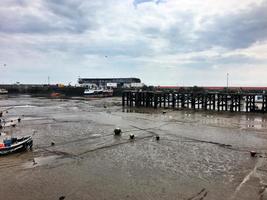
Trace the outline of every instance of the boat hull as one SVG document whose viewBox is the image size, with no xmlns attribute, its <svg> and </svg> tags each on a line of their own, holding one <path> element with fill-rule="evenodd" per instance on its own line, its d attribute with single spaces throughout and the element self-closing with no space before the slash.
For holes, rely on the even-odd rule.
<svg viewBox="0 0 267 200">
<path fill-rule="evenodd" d="M 32 148 L 33 142 L 32 138 L 31 136 L 28 136 L 18 139 L 18 143 L 16 143 L 8 147 L 0 148 L 0 156 L 2 156 L 14 153 L 25 151 Z"/>
<path fill-rule="evenodd" d="M 8 93 L 9 92 L 5 89 L 0 88 L 0 95 L 7 95 Z"/>
</svg>

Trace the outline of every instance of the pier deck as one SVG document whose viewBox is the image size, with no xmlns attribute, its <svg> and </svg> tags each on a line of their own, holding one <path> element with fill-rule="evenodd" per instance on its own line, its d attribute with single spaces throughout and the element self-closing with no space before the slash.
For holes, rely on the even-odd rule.
<svg viewBox="0 0 267 200">
<path fill-rule="evenodd" d="M 190 92 L 159 92 L 141 91 L 143 92 L 135 91 L 125 91 L 122 96 L 122 105 L 132 107 L 145 107 L 162 108 L 183 109 L 206 110 L 222 111 L 239 112 L 256 112 L 267 113 L 267 94 L 245 93 L 214 93 L 200 92 L 196 93 Z M 257 100 L 257 97 L 260 97 L 260 100 Z"/>
</svg>

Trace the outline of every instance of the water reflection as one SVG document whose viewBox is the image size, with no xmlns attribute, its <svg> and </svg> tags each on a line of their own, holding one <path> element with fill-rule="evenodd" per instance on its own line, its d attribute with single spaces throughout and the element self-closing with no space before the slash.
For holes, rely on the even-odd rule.
<svg viewBox="0 0 267 200">
<path fill-rule="evenodd" d="M 232 127 L 244 129 L 249 128 L 260 130 L 263 129 L 267 129 L 267 116 L 263 114 L 255 113 L 238 113 L 220 112 L 204 111 L 182 110 L 163 109 L 143 108 L 123 108 L 122 111 L 128 113 L 151 114 L 156 114 L 161 115 L 161 119 L 169 119 L 174 122 L 192 122 L 200 124 L 207 125 L 223 127 Z"/>
</svg>

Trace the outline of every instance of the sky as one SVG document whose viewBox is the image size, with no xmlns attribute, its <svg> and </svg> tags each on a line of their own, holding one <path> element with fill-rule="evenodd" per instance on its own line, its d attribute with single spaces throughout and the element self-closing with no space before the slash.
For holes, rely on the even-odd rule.
<svg viewBox="0 0 267 200">
<path fill-rule="evenodd" d="M 201 86 L 225 86 L 228 72 L 230 86 L 267 86 L 267 0 L 147 0 L 9 0 L 0 0 L 0 83 L 47 83 L 49 78 L 51 83 L 76 84 L 78 77 L 139 77 L 146 85 Z"/>
</svg>

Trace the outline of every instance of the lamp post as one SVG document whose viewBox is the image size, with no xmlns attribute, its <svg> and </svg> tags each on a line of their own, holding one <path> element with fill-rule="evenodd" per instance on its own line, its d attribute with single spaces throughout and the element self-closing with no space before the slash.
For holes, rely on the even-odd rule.
<svg viewBox="0 0 267 200">
<path fill-rule="evenodd" d="M 227 73 L 227 90 L 229 86 L 229 73 Z"/>
</svg>

